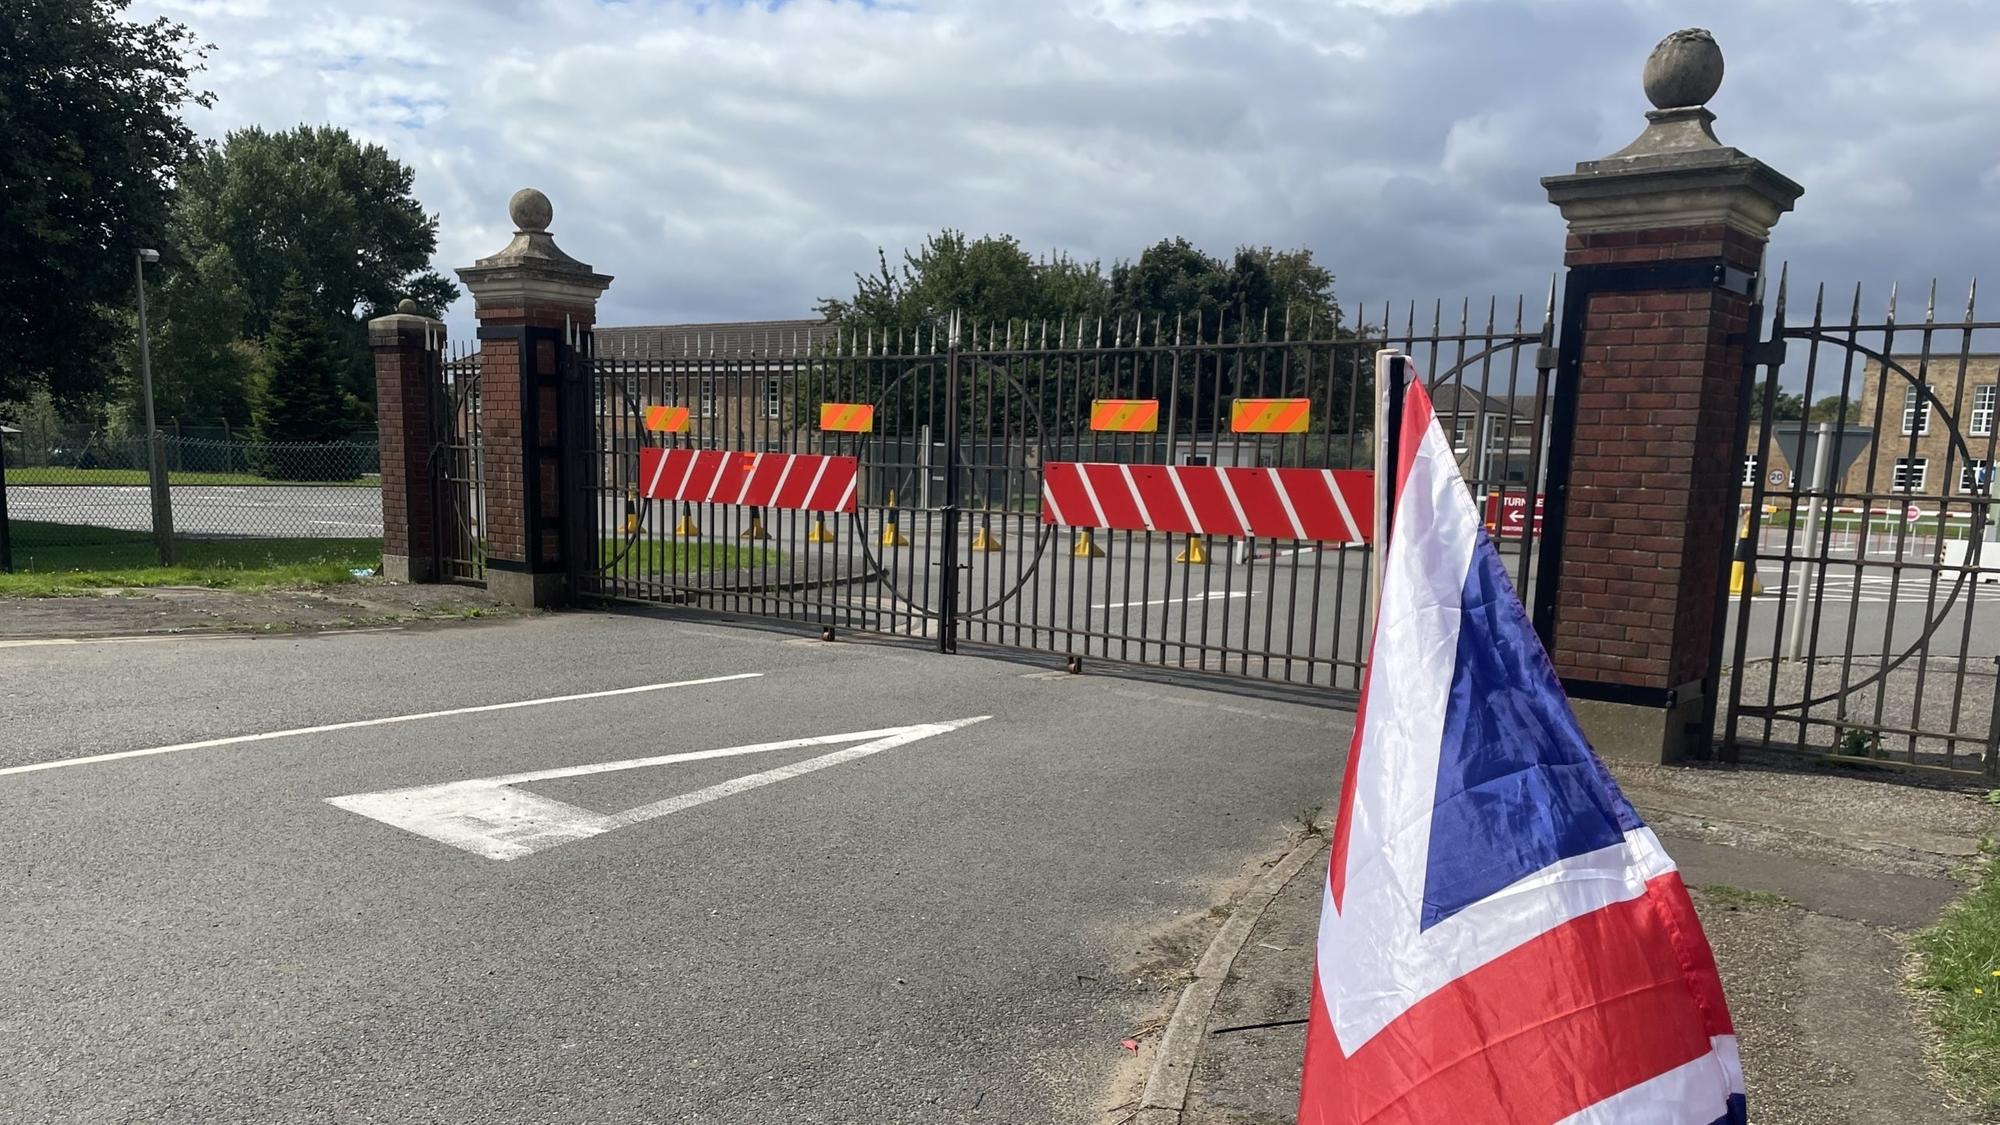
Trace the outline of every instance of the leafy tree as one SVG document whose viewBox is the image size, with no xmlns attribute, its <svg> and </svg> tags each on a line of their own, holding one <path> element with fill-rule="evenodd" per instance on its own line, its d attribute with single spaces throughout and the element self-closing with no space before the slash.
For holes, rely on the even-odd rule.
<svg viewBox="0 0 2000 1125">
<path fill-rule="evenodd" d="M 1772 401 L 1772 419 L 1777 420 L 1803 420 L 1806 412 L 1802 394 L 1782 391 L 1776 391 Z"/>
<path fill-rule="evenodd" d="M 365 334 L 366 319 L 391 311 L 407 295 L 426 308 L 441 309 L 457 298 L 457 287 L 429 266 L 437 241 L 437 218 L 426 213 L 412 194 L 413 172 L 378 145 L 363 145 L 339 128 L 301 126 L 275 133 L 254 127 L 230 133 L 220 145 L 209 142 L 183 172 L 176 197 L 172 231 L 175 244 L 190 263 L 218 263 L 224 257 L 242 299 L 242 336 L 259 339 L 272 329 L 290 278 L 305 279 L 308 297 L 336 331 L 341 386 L 360 405 L 356 420 L 365 420 L 373 394 L 373 375 Z"/>
<path fill-rule="evenodd" d="M 287 281 L 263 348 L 268 374 L 254 423 L 258 441 L 268 443 L 326 442 L 340 437 L 352 419 L 352 404 L 341 384 L 341 350 L 324 309 L 324 300 L 295 275 Z M 332 479 L 346 475 L 343 467 L 331 467 L 327 461 L 299 457 L 293 450 L 272 449 L 260 451 L 256 468 L 261 475 L 282 479 Z"/>
<path fill-rule="evenodd" d="M 195 424 L 248 428 L 257 394 L 257 343 L 240 338 L 248 309 L 227 250 L 217 247 L 196 261 L 165 271 L 161 283 L 149 287 L 149 329 L 151 333 L 155 416 Z M 136 356 L 126 355 L 126 367 L 136 374 L 127 381 L 130 417 L 142 417 L 143 408 Z M 135 346 L 127 342 L 120 350 L 130 354 Z"/>
<path fill-rule="evenodd" d="M 1106 286 L 1100 267 L 1058 255 L 1038 262 L 1011 236 L 968 238 L 963 232 L 949 229 L 928 237 L 919 249 L 905 252 L 899 269 L 890 267 L 885 252 L 878 251 L 878 270 L 856 276 L 856 293 L 851 299 L 825 298 L 818 305 L 821 315 L 862 332 L 902 332 L 907 340 L 918 330 L 943 329 L 956 314 L 965 327 L 1016 321 L 1028 322 L 1099 313 L 1105 308 Z"/>
<path fill-rule="evenodd" d="M 1840 394 L 1825 396 L 1814 403 L 1806 415 L 1807 420 L 1817 422 L 1847 423 L 1859 420 L 1858 403 Z"/>
<path fill-rule="evenodd" d="M 17 0 L 0 14 L 0 228 L 0 399 L 24 399 L 33 388 L 47 388 L 58 403 L 73 407 L 103 392 L 112 367 L 109 352 L 122 324 L 117 312 L 132 304 L 135 248 L 157 245 L 165 229 L 171 184 L 194 149 L 193 135 L 178 114 L 187 104 L 208 105 L 211 98 L 189 86 L 205 52 L 185 26 L 162 18 L 138 24 L 120 18 L 128 0 Z"/>
</svg>

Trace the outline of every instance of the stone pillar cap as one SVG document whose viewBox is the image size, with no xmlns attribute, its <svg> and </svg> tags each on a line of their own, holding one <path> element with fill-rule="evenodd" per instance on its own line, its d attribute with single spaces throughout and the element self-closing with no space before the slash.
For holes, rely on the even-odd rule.
<svg viewBox="0 0 2000 1125">
<path fill-rule="evenodd" d="M 556 303 L 592 306 L 613 279 L 559 249 L 548 229 L 553 217 L 553 204 L 543 192 L 530 187 L 515 192 L 509 202 L 509 213 L 516 229 L 512 240 L 498 252 L 456 271 L 479 305 L 487 304 L 491 298 L 532 298 Z"/>
<path fill-rule="evenodd" d="M 1704 105 L 1719 89 L 1725 69 L 1721 50 L 1707 29 L 1691 28 L 1671 33 L 1654 48 L 1641 73 L 1643 88 L 1655 108 L 1646 113 L 1648 124 L 1634 141 L 1607 157 L 1578 163 L 1573 173 L 1543 178 L 1550 201 L 1560 206 L 1573 231 L 1583 233 L 1722 223 L 1764 239 L 1774 223 L 1804 192 L 1800 185 L 1741 150 L 1721 144 L 1711 127 L 1716 116 Z"/>
</svg>

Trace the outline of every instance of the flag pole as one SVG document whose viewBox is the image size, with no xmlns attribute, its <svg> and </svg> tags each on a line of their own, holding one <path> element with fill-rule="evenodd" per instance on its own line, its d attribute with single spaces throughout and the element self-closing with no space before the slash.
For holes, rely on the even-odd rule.
<svg viewBox="0 0 2000 1125">
<path fill-rule="evenodd" d="M 1375 509 L 1372 533 L 1373 557 L 1370 572 L 1370 614 L 1374 613 L 1380 602 L 1381 586 L 1394 502 L 1394 484 L 1399 455 L 1398 445 L 1401 427 L 1403 390 L 1407 377 L 1407 358 L 1396 348 L 1383 348 L 1376 353 L 1375 386 L 1375 454 Z"/>
</svg>

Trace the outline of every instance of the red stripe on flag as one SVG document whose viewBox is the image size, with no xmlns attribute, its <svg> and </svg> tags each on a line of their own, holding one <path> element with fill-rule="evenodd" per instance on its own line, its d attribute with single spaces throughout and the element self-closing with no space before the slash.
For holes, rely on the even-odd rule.
<svg viewBox="0 0 2000 1125">
<path fill-rule="evenodd" d="M 1700 996 L 1709 986 L 1685 974 L 1674 930 L 1697 923 L 1677 872 L 1651 880 L 1644 897 L 1600 909 L 1557 927 L 1432 993 L 1346 1058 L 1342 1053 L 1315 973 L 1299 1113 L 1300 1125 L 1427 1125 L 1447 1121 L 1559 1121 L 1603 1099 L 1710 1053 L 1712 1032 Z"/>
</svg>

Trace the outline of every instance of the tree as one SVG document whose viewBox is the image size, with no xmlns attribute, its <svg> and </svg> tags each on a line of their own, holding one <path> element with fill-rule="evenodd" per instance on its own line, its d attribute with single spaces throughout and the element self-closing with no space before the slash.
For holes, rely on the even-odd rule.
<svg viewBox="0 0 2000 1125">
<path fill-rule="evenodd" d="M 205 52 L 185 26 L 162 18 L 141 24 L 119 18 L 128 0 L 20 0 L 0 15 L 0 194 L 0 400 L 25 399 L 33 388 L 46 388 L 59 404 L 73 407 L 103 392 L 112 369 L 110 350 L 133 298 L 135 249 L 158 244 L 165 228 L 171 184 L 194 150 L 194 137 L 178 114 L 187 104 L 211 104 L 189 81 Z"/>
<path fill-rule="evenodd" d="M 216 247 L 198 260 L 164 272 L 163 281 L 149 288 L 149 314 L 152 348 L 155 415 L 192 424 L 249 427 L 257 392 L 256 370 L 258 345 L 241 337 L 248 307 L 227 251 Z M 140 379 L 127 379 L 128 409 L 132 418 L 143 416 Z M 126 355 L 126 368 L 137 373 L 136 357 Z"/>
<path fill-rule="evenodd" d="M 1805 404 L 1802 394 L 1782 391 L 1776 391 L 1772 401 L 1772 419 L 1777 420 L 1802 420 L 1805 416 Z"/>
<path fill-rule="evenodd" d="M 437 221 L 413 198 L 413 172 L 378 145 L 363 145 L 339 128 L 302 126 L 272 134 L 257 127 L 231 132 L 220 145 L 209 142 L 185 168 L 176 196 L 172 232 L 178 252 L 190 263 L 216 262 L 223 256 L 243 301 L 241 335 L 259 339 L 271 330 L 290 278 L 304 279 L 309 298 L 337 334 L 342 386 L 360 406 L 355 421 L 365 421 L 373 394 L 373 373 L 366 342 L 366 319 L 389 312 L 406 295 L 427 309 L 441 309 L 457 298 L 457 287 L 429 266 L 437 241 Z"/>
<path fill-rule="evenodd" d="M 905 251 L 900 268 L 891 268 L 884 251 L 878 251 L 878 270 L 855 275 L 856 291 L 852 299 L 824 298 L 817 307 L 823 316 L 862 332 L 902 331 L 907 339 L 915 332 L 944 326 L 955 313 L 965 327 L 1099 314 L 1105 308 L 1106 284 L 1098 264 L 1080 262 L 1059 254 L 1037 261 L 1010 235 L 968 239 L 963 232 L 948 229 L 927 237 L 919 250 Z"/>
<path fill-rule="evenodd" d="M 1858 403 L 1844 395 L 1836 394 L 1824 397 L 1814 403 L 1806 415 L 1807 420 L 1817 422 L 1845 423 L 1858 420 Z"/>
<path fill-rule="evenodd" d="M 340 437 L 351 422 L 354 407 L 341 385 L 342 356 L 324 307 L 324 300 L 295 275 L 287 280 L 263 348 L 268 372 L 255 420 L 256 438 L 262 443 L 323 443 Z M 291 449 L 260 450 L 256 467 L 259 474 L 280 479 L 335 479 L 346 476 L 345 466 L 333 466 L 330 459 L 303 457 Z"/>
</svg>

